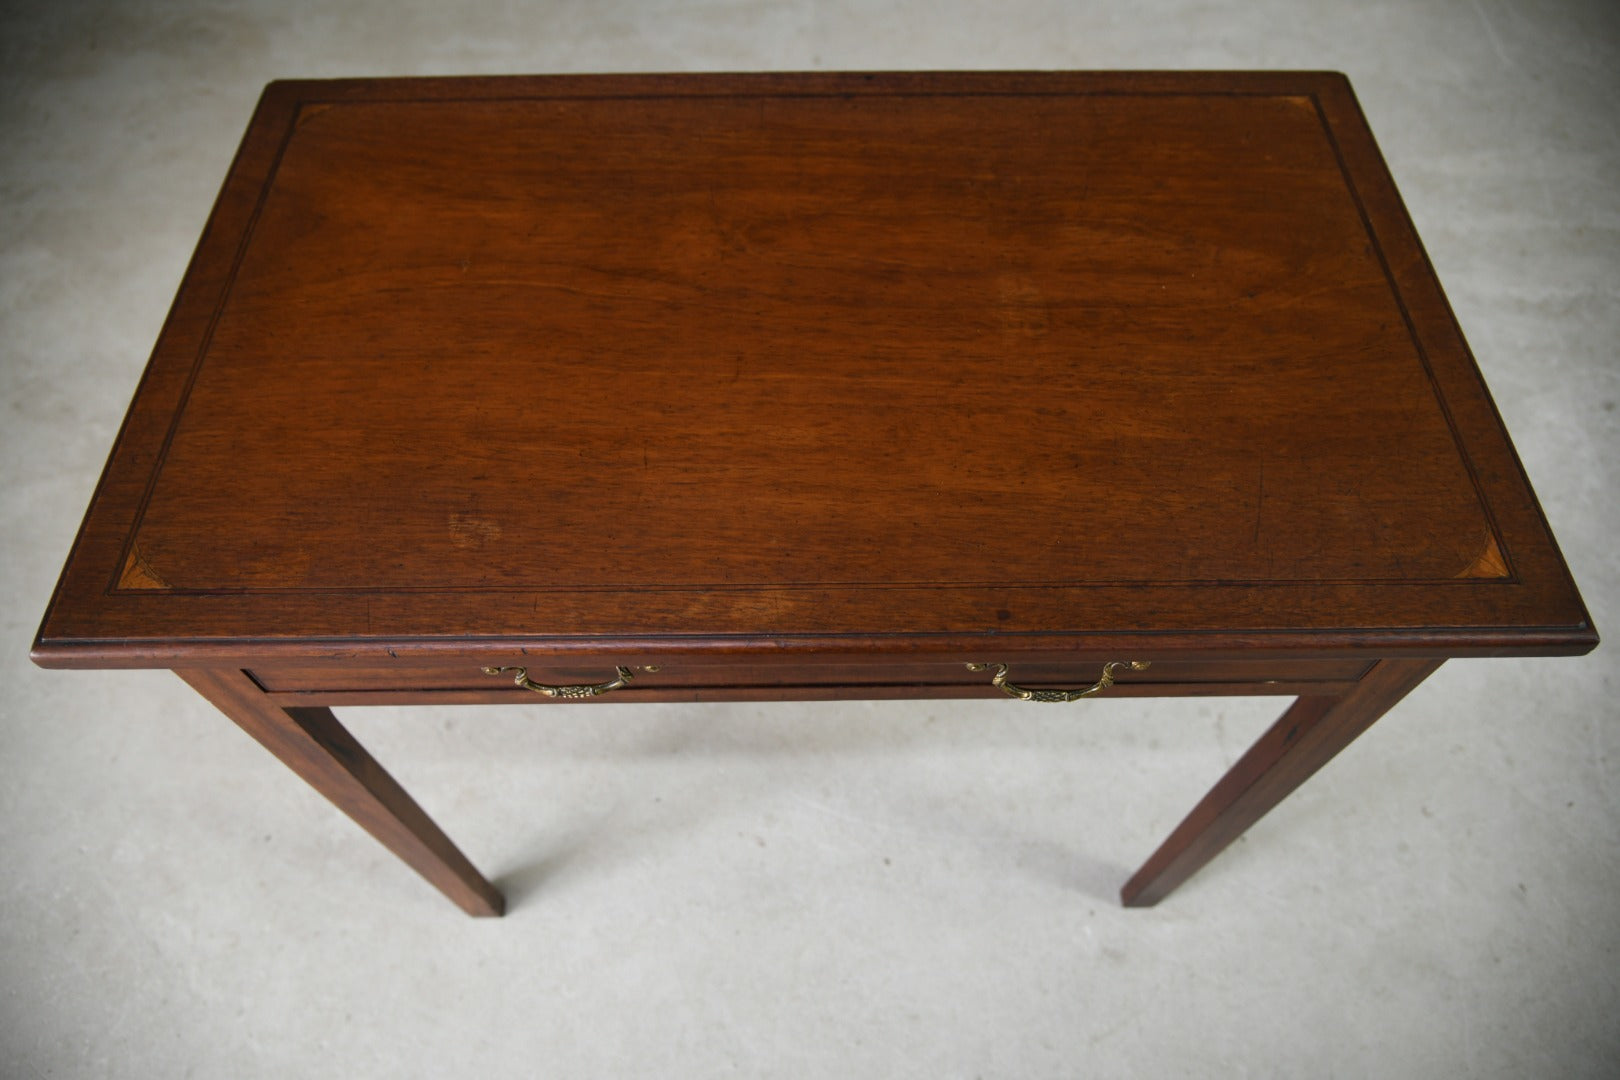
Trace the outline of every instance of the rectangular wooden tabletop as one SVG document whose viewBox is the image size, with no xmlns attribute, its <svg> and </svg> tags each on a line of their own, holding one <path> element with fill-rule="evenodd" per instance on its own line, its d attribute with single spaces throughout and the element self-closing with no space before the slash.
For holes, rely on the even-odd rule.
<svg viewBox="0 0 1620 1080">
<path fill-rule="evenodd" d="M 1585 652 L 1597 638 L 1348 84 L 1334 73 L 980 74 L 587 77 L 281 82 L 267 88 L 174 304 L 41 631 L 35 657 L 48 664 L 165 663 L 206 652 L 296 653 L 339 640 L 377 648 L 682 640 L 761 649 L 832 644 L 897 652 L 994 637 L 1063 646 L 1445 655 Z"/>
</svg>

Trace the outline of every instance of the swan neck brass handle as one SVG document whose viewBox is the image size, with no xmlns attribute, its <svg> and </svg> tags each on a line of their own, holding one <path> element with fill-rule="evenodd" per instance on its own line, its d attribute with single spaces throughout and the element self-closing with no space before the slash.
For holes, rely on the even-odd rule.
<svg viewBox="0 0 1620 1080">
<path fill-rule="evenodd" d="M 1028 689 L 1007 682 L 1008 668 L 1005 663 L 970 663 L 966 665 L 970 671 L 995 670 L 990 684 L 1008 696 L 1021 700 L 1051 703 L 1069 702 L 1096 695 L 1114 684 L 1117 671 L 1123 667 L 1139 671 L 1149 669 L 1151 661 L 1115 661 L 1104 664 L 1100 678 L 1093 685 L 1075 690 L 1058 690 Z"/>
<path fill-rule="evenodd" d="M 573 699 L 600 696 L 629 685 L 633 677 L 629 669 L 617 665 L 615 678 L 604 683 L 589 685 L 550 685 L 537 683 L 529 679 L 527 669 L 523 667 L 486 667 L 482 670 L 488 675 L 499 675 L 512 672 L 514 685 L 549 697 Z"/>
</svg>

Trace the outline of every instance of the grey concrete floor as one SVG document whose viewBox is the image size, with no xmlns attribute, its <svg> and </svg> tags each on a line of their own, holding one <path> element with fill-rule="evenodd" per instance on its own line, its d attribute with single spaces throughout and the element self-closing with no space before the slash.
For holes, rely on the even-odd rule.
<svg viewBox="0 0 1620 1080">
<path fill-rule="evenodd" d="M 26 1077 L 860 1076 L 864 1077 L 1157 1076 L 1599 1077 L 1620 1074 L 1620 808 L 1613 647 L 1583 659 L 1454 662 L 1166 905 L 1127 913 L 1113 899 L 1118 884 L 1281 707 L 1277 700 L 1095 702 L 1075 712 L 1024 710 L 1014 703 L 604 707 L 595 711 L 381 710 L 347 715 L 356 732 L 514 899 L 505 921 L 466 920 L 167 673 L 46 673 L 30 668 L 25 651 L 143 362 L 261 85 L 273 77 L 436 73 L 877 68 L 1335 67 L 1350 74 L 1600 629 L 1615 630 L 1620 593 L 1614 465 L 1620 457 L 1620 4 L 1596 2 L 1142 3 L 567 2 L 545 3 L 5 3 L 0 22 L 0 372 L 5 402 L 0 737 L 0 1075 Z"/>
</svg>

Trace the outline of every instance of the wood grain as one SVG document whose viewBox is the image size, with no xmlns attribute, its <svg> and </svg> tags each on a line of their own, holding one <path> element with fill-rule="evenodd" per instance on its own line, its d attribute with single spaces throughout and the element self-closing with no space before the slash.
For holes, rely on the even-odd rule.
<svg viewBox="0 0 1620 1080">
<path fill-rule="evenodd" d="M 488 688 L 511 682 L 510 676 L 489 676 L 484 667 L 524 667 L 535 681 L 554 684 L 583 684 L 606 681 L 618 665 L 633 671 L 630 690 L 701 686 L 753 685 L 762 688 L 820 683 L 849 686 L 871 683 L 911 682 L 920 685 L 989 685 L 989 675 L 969 670 L 966 664 L 986 658 L 969 656 L 948 660 L 913 660 L 880 656 L 835 659 L 825 657 L 794 662 L 727 661 L 701 656 L 648 658 L 631 654 L 571 662 L 531 658 L 518 654 L 492 660 L 479 657 L 448 658 L 429 663 L 397 660 L 367 661 L 350 658 L 320 662 L 256 666 L 248 674 L 265 690 L 464 689 Z M 1371 665 L 1365 660 L 1321 660 L 1269 661 L 1239 660 L 1197 661 L 1159 660 L 1145 670 L 1121 669 L 1115 675 L 1118 685 L 1258 684 L 1268 681 L 1354 681 Z M 1012 682 L 1045 686 L 1086 685 L 1099 679 L 1104 662 L 1025 660 L 1011 665 Z"/>
<path fill-rule="evenodd" d="M 33 647 L 44 667 L 170 667 L 470 914 L 500 914 L 502 898 L 330 713 L 328 704 L 544 701 L 481 675 L 483 665 L 524 665 L 545 682 L 596 683 L 620 663 L 649 674 L 607 701 L 993 697 L 964 661 L 1007 662 L 1027 685 L 1083 686 L 1106 660 L 1152 660 L 1111 694 L 1293 693 L 1302 695 L 1124 888 L 1128 905 L 1155 903 L 1295 788 L 1449 656 L 1583 654 L 1599 640 L 1346 79 L 1335 73 L 1136 72 L 593 76 L 279 82 L 266 88 L 161 333 Z"/>
<path fill-rule="evenodd" d="M 737 94 L 734 98 L 350 104 L 310 114 L 292 135 L 137 533 L 144 560 L 178 590 L 335 590 L 1036 584 L 1059 582 L 1450 581 L 1475 562 L 1486 521 L 1309 98 L 1149 97 L 1101 110 L 1092 97 L 953 97 L 947 107 Z"/>
<path fill-rule="evenodd" d="M 856 640 L 901 652 L 915 639 L 1027 636 L 1047 644 L 1229 651 L 1259 633 L 1300 651 L 1580 652 L 1596 637 L 1345 81 L 1337 75 L 1221 73 L 592 77 L 275 83 L 267 90 L 181 291 L 35 648 L 44 663 L 172 662 L 233 644 L 254 655 L 306 655 L 313 642 L 339 640 L 403 649 L 471 637 L 502 647 L 683 637 L 769 654 L 790 641 Z"/>
</svg>

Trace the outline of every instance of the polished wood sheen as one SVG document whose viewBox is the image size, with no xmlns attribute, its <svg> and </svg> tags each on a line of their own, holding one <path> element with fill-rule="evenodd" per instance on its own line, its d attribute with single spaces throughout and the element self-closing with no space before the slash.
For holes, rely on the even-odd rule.
<svg viewBox="0 0 1620 1080">
<path fill-rule="evenodd" d="M 1007 662 L 1020 685 L 1086 686 L 1110 659 L 1152 660 L 1107 692 L 1301 694 L 1289 717 L 1319 734 L 1263 742 L 1127 888 L 1135 904 L 1164 895 L 1448 656 L 1584 653 L 1598 640 L 1346 81 L 1328 73 L 966 73 L 361 80 L 275 83 L 266 89 L 172 309 L 34 647 L 47 666 L 175 667 L 285 760 L 287 739 L 338 754 L 325 704 L 538 700 L 482 667 L 525 666 L 542 682 L 597 684 L 622 665 L 636 673 L 620 701 L 994 695 L 966 662 Z M 304 775 L 469 910 L 492 910 L 491 891 L 400 791 L 306 768 Z M 421 850 L 386 835 L 391 814 Z"/>
</svg>

